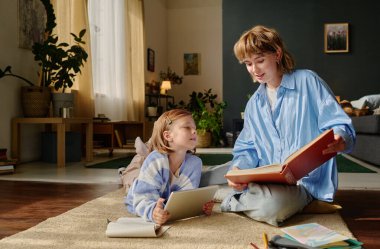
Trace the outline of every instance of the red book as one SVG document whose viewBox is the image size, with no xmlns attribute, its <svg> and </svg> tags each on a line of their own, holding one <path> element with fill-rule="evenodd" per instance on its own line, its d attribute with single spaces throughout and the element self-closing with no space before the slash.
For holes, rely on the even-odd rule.
<svg viewBox="0 0 380 249">
<path fill-rule="evenodd" d="M 273 183 L 283 183 L 291 185 L 295 185 L 297 181 L 336 155 L 336 153 L 330 153 L 323 156 L 322 151 L 326 149 L 328 144 L 332 143 L 334 140 L 334 134 L 332 129 L 331 129 L 324 132 L 312 141 L 295 152 L 288 157 L 283 164 L 273 164 L 250 169 L 236 170 L 232 170 L 228 171 L 225 177 L 233 182 L 238 183 L 260 182 Z"/>
</svg>

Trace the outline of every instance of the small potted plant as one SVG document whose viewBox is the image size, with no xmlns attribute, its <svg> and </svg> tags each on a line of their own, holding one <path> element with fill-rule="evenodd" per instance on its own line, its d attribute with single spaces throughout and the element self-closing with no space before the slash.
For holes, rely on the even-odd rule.
<svg viewBox="0 0 380 249">
<path fill-rule="evenodd" d="M 223 111 L 227 105 L 225 101 L 219 102 L 216 99 L 218 94 L 213 94 L 211 89 L 200 92 L 192 92 L 190 96 L 189 102 L 186 104 L 182 101 L 179 102 L 179 108 L 183 108 L 188 110 L 192 113 L 197 129 L 198 140 L 197 147 L 209 147 L 211 144 L 215 146 L 220 144 L 221 134 L 223 127 Z"/>
<path fill-rule="evenodd" d="M 169 81 L 173 84 L 178 84 L 178 85 L 182 84 L 183 77 L 182 77 L 178 75 L 169 67 L 168 67 L 166 72 L 162 71 L 160 71 L 160 78 L 161 82 L 166 80 Z"/>
</svg>

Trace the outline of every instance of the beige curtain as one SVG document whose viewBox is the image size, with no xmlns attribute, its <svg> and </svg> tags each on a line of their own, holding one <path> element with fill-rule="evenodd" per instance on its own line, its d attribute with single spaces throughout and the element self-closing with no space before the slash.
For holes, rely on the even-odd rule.
<svg viewBox="0 0 380 249">
<path fill-rule="evenodd" d="M 127 13 L 125 21 L 126 21 L 126 28 L 127 32 L 126 43 L 128 47 L 126 50 L 127 82 L 127 86 L 125 95 L 127 100 L 126 112 L 128 120 L 144 121 L 144 103 L 145 99 L 144 88 L 145 83 L 144 76 L 144 57 L 145 59 L 144 46 L 143 9 L 142 0 L 125 0 L 125 13 Z"/>
<path fill-rule="evenodd" d="M 77 91 L 75 107 L 75 115 L 79 117 L 94 117 L 94 106 L 93 97 L 92 76 L 91 57 L 90 44 L 90 36 L 87 6 L 87 0 L 56 0 L 52 1 L 56 16 L 56 21 L 57 25 L 55 31 L 61 42 L 63 41 L 73 45 L 73 39 L 70 33 L 78 34 L 82 29 L 86 29 L 86 33 L 83 40 L 87 43 L 83 47 L 89 56 L 81 71 L 83 72 L 76 77 L 74 85 L 72 89 Z"/>
</svg>

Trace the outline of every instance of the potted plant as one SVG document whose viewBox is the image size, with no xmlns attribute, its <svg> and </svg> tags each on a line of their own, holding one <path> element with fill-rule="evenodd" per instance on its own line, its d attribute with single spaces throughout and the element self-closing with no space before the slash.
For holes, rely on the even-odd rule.
<svg viewBox="0 0 380 249">
<path fill-rule="evenodd" d="M 189 102 L 186 104 L 182 101 L 179 102 L 179 107 L 189 110 L 192 114 L 195 122 L 196 123 L 198 139 L 197 147 L 208 147 L 212 144 L 215 146 L 220 144 L 221 132 L 223 128 L 223 124 L 222 120 L 223 116 L 223 111 L 227 105 L 225 101 L 219 102 L 216 99 L 218 94 L 213 94 L 211 89 L 200 92 L 192 92 L 190 96 Z"/>
<path fill-rule="evenodd" d="M 87 60 L 88 55 L 81 45 L 86 43 L 82 39 L 86 31 L 85 29 L 79 32 L 79 35 L 71 34 L 74 38 L 75 44 L 71 46 L 66 43 L 58 43 L 58 37 L 53 34 L 53 30 L 56 25 L 54 10 L 52 5 L 49 0 L 41 0 L 45 8 L 47 16 L 47 20 L 45 30 L 45 39 L 43 43 L 35 43 L 32 48 L 35 60 L 40 65 L 39 80 L 38 84 L 34 84 L 22 77 L 12 74 L 9 65 L 4 71 L 0 70 L 0 78 L 6 76 L 13 76 L 22 79 L 32 86 L 22 88 L 22 98 L 24 113 L 25 116 L 47 116 L 50 107 L 51 85 L 56 91 L 61 90 L 63 94 L 67 88 L 71 88 L 76 75 L 81 72 L 81 68 Z M 42 102 L 45 110 L 37 113 L 29 113 L 28 108 L 34 106 L 33 102 Z M 48 96 L 48 100 L 41 101 L 42 97 L 36 94 L 40 92 L 44 94 L 42 95 Z M 61 108 L 53 104 L 55 107 L 55 116 L 58 116 L 58 109 Z M 73 104 L 67 104 L 63 107 L 72 107 Z M 73 103 L 73 96 L 71 93 L 69 98 Z M 64 104 L 66 103 L 64 99 Z"/>
<path fill-rule="evenodd" d="M 168 67 L 166 72 L 162 71 L 160 71 L 160 78 L 161 82 L 166 80 L 169 81 L 173 84 L 178 84 L 178 85 L 182 84 L 183 77 L 182 77 L 178 75 L 169 67 Z"/>
<path fill-rule="evenodd" d="M 147 107 L 147 113 L 148 117 L 157 117 L 158 113 L 158 107 L 157 103 L 151 102 L 150 103 Z"/>
</svg>

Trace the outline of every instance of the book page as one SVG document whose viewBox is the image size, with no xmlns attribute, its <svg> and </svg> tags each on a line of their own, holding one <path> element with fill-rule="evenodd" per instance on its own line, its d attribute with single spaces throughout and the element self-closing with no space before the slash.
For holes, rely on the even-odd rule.
<svg viewBox="0 0 380 249">
<path fill-rule="evenodd" d="M 282 165 L 280 164 L 274 164 L 270 165 L 267 165 L 254 168 L 250 169 L 234 170 L 232 170 L 228 171 L 227 175 L 229 176 L 236 175 L 246 175 L 251 173 L 258 174 L 274 173 L 278 173 L 282 171 Z"/>
<path fill-rule="evenodd" d="M 159 237 L 171 227 L 169 226 L 161 226 L 156 224 L 152 222 L 145 222 L 142 218 L 138 217 L 123 217 L 113 222 L 109 222 L 107 226 L 106 233 L 107 237 Z"/>
</svg>

